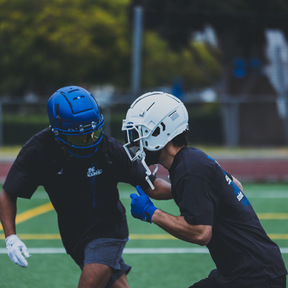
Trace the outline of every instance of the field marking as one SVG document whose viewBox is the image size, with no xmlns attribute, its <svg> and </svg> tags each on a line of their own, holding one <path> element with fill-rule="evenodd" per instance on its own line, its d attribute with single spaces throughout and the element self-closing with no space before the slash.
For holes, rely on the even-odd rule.
<svg viewBox="0 0 288 288">
<path fill-rule="evenodd" d="M 279 199 L 286 199 L 288 198 L 288 194 L 286 190 L 270 191 L 252 191 L 246 190 L 246 192 L 244 188 L 244 192 L 248 199 L 252 198 L 261 199 L 274 199 L 272 198 Z"/>
<path fill-rule="evenodd" d="M 286 199 L 288 198 L 288 195 L 287 190 L 283 190 L 259 191 L 245 190 L 245 188 L 244 187 L 244 192 L 248 199 L 250 198 L 265 199 L 277 198 L 277 199 L 281 198 Z M 132 190 L 131 192 L 125 191 L 121 192 L 120 190 L 120 199 L 130 199 L 130 194 L 134 192 Z"/>
<path fill-rule="evenodd" d="M 258 218 L 262 220 L 275 220 L 273 219 L 281 220 L 288 219 L 288 213 L 257 213 Z"/>
<path fill-rule="evenodd" d="M 125 248 L 123 252 L 125 254 L 200 254 L 209 254 L 209 250 L 206 248 Z M 28 248 L 28 250 L 31 255 L 36 254 L 66 254 L 66 250 L 63 248 Z M 287 254 L 288 252 L 288 247 L 283 247 L 285 248 L 280 248 L 281 253 L 283 254 Z M 0 254 L 7 254 L 7 249 L 5 248 L 0 248 Z"/>
<path fill-rule="evenodd" d="M 16 225 L 23 222 L 42 214 L 46 213 L 54 209 L 53 205 L 50 202 L 26 211 L 17 215 L 15 221 Z M 169 234 L 152 234 L 153 236 L 149 234 L 133 234 L 129 236 L 132 239 L 156 239 L 154 240 L 161 239 L 177 239 Z M 258 213 L 257 215 L 260 220 L 288 220 L 288 213 Z M 46 239 L 61 239 L 58 234 L 22 234 L 22 239 L 33 239 L 37 240 Z M 269 234 L 270 239 L 288 239 L 288 234 Z M 0 231 L 3 231 L 3 227 L 0 222 Z M 3 239 L 4 235 L 0 235 L 0 239 Z"/>
<path fill-rule="evenodd" d="M 130 234 L 129 236 L 131 240 L 176 240 L 178 239 L 173 236 L 168 234 Z M 61 238 L 60 234 L 17 234 L 20 239 L 27 240 L 61 240 Z M 0 238 L 1 240 L 5 239 L 5 235 L 4 234 L 0 234 Z"/>
<path fill-rule="evenodd" d="M 51 203 L 51 202 L 44 204 L 35 208 L 28 210 L 16 216 L 16 224 L 18 224 L 25 221 L 30 219 L 34 217 L 45 213 L 50 211 L 54 209 L 54 208 Z M 3 227 L 1 223 L 0 224 L 0 231 L 4 230 L 3 229 Z"/>
<path fill-rule="evenodd" d="M 273 240 L 287 240 L 288 238 L 288 234 L 268 234 L 269 238 Z"/>
<path fill-rule="evenodd" d="M 131 240 L 179 240 L 179 239 L 169 234 L 130 234 L 129 236 Z M 17 234 L 20 239 L 25 240 L 61 240 L 61 238 L 60 234 Z M 268 234 L 269 238 L 273 240 L 288 240 L 288 234 Z M 4 240 L 5 239 L 5 235 L 4 234 L 0 234 L 0 240 Z"/>
<path fill-rule="evenodd" d="M 177 240 L 177 238 L 169 234 L 130 234 L 129 236 L 131 240 Z"/>
<path fill-rule="evenodd" d="M 244 192 L 248 199 L 250 198 L 265 199 L 269 199 L 273 198 L 278 199 L 287 199 L 288 195 L 287 190 L 258 191 L 246 190 L 244 188 Z M 31 199 L 45 199 L 49 200 L 49 198 L 46 192 L 45 191 L 41 191 L 34 194 Z M 120 199 L 130 199 L 130 194 L 134 192 L 132 191 L 130 192 L 126 191 L 119 191 Z"/>
<path fill-rule="evenodd" d="M 17 232 L 17 234 L 20 239 L 27 240 L 61 240 L 61 238 L 60 234 L 18 234 Z M 0 234 L 0 239 L 5 239 L 5 235 L 4 234 Z"/>
</svg>

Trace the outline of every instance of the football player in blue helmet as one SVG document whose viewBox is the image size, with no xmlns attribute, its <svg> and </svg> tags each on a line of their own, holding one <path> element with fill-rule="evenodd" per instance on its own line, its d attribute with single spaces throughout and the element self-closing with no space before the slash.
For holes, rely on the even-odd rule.
<svg viewBox="0 0 288 288">
<path fill-rule="evenodd" d="M 82 87 L 74 86 L 69 86 L 58 89 L 51 97 L 48 102 L 47 109 L 50 125 L 55 136 L 59 143 L 71 154 L 77 157 L 84 158 L 89 157 L 97 151 L 99 144 L 103 137 L 102 132 L 102 127 L 104 123 L 104 119 L 102 113 L 100 115 L 99 106 L 92 94 Z"/>
<path fill-rule="evenodd" d="M 103 131 L 104 118 L 100 112 L 98 104 L 90 92 L 78 86 L 68 86 L 59 89 L 49 98 L 47 109 L 50 126 L 31 137 L 23 146 L 11 168 L 4 182 L 0 196 L 0 220 L 3 226 L 7 251 L 11 261 L 22 267 L 27 267 L 29 254 L 28 249 L 16 234 L 15 222 L 17 207 L 17 197 L 30 199 L 39 186 L 43 186 L 57 214 L 58 226 L 62 241 L 66 251 L 82 270 L 77 288 L 130 288 L 126 277 L 132 267 L 124 262 L 122 254 L 129 237 L 129 232 L 125 208 L 121 202 L 117 185 L 121 182 L 140 187 L 147 194 L 151 193 L 150 182 L 159 198 L 168 195 L 172 199 L 170 184 L 152 174 L 147 176 L 145 169 L 139 161 L 131 161 L 123 148 L 123 144 Z M 60 286 L 55 283 L 54 287 Z"/>
</svg>

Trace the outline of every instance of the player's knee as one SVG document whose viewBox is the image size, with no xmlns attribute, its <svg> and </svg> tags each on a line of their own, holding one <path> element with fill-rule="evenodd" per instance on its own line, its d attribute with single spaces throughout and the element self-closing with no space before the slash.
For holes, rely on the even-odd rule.
<svg viewBox="0 0 288 288">
<path fill-rule="evenodd" d="M 89 263 L 85 265 L 84 265 L 80 279 L 78 288 L 87 287 L 105 287 L 110 278 L 112 273 L 112 269 L 109 266 L 101 264 L 95 263 Z"/>
</svg>

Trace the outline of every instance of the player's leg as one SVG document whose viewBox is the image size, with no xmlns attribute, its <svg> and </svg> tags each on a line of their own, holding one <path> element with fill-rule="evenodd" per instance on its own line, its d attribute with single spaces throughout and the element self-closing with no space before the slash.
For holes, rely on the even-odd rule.
<svg viewBox="0 0 288 288">
<path fill-rule="evenodd" d="M 131 268 L 132 267 L 126 264 L 125 263 L 122 257 L 121 258 L 119 261 L 119 264 L 121 268 L 122 269 L 118 270 L 112 269 L 112 274 L 105 288 L 129 288 L 128 280 L 127 279 L 127 274 L 130 272 Z"/>
<path fill-rule="evenodd" d="M 119 278 L 118 278 L 111 287 L 112 288 L 129 288 L 128 279 L 127 281 L 126 273 L 125 273 Z"/>
<path fill-rule="evenodd" d="M 111 276 L 112 272 L 112 270 L 109 266 L 97 263 L 89 263 L 84 266 L 81 275 L 78 286 L 78 288 L 93 288 L 95 287 L 100 288 L 104 288 L 109 280 Z"/>
<path fill-rule="evenodd" d="M 111 287 L 116 288 L 129 288 L 128 282 L 126 276 L 130 272 L 131 267 L 124 262 L 122 255 L 124 248 L 128 239 L 124 240 L 118 239 L 104 238 L 93 240 L 86 245 L 84 252 L 84 266 L 79 282 L 78 288 L 102 287 L 109 288 Z"/>
</svg>

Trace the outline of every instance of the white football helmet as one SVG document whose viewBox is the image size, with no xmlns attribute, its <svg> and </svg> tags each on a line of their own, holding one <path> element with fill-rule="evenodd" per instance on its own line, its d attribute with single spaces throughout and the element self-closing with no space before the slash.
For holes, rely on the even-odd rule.
<svg viewBox="0 0 288 288">
<path fill-rule="evenodd" d="M 125 131 L 126 144 L 123 146 L 131 161 L 140 160 L 146 169 L 148 175 L 152 174 L 145 162 L 145 157 L 146 155 L 144 149 L 151 151 L 157 151 L 161 149 L 176 136 L 188 129 L 188 113 L 182 101 L 173 95 L 167 93 L 155 91 L 144 94 L 136 99 L 131 105 L 122 124 L 122 131 Z M 131 156 L 128 148 L 135 147 L 139 148 L 134 157 Z"/>
</svg>

